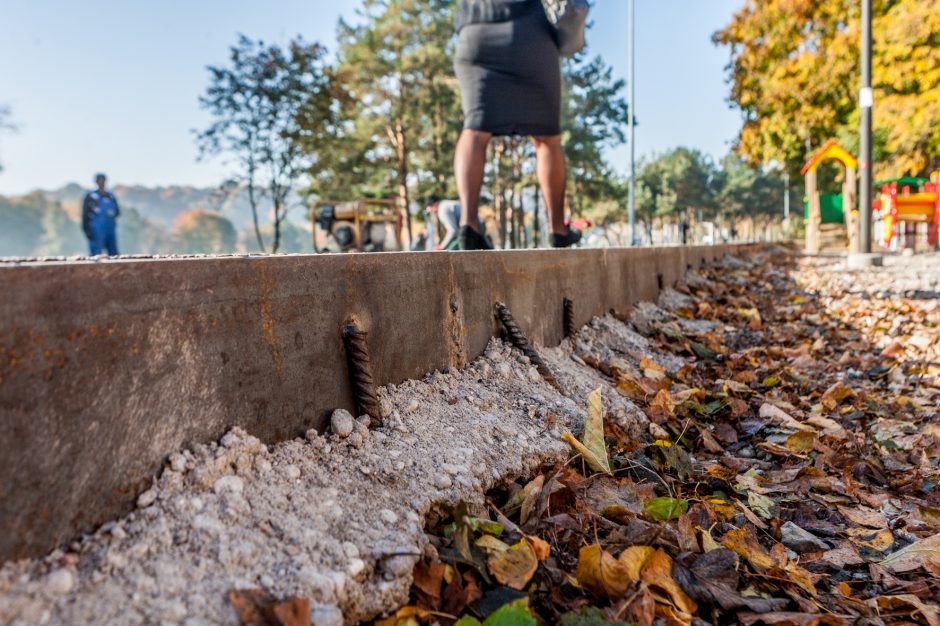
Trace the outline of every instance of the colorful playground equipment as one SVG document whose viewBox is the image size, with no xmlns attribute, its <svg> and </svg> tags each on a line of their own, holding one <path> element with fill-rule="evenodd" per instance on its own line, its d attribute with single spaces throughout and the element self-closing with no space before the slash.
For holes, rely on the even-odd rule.
<svg viewBox="0 0 940 626">
<path fill-rule="evenodd" d="M 805 176 L 805 186 L 807 199 L 806 216 L 806 251 L 813 254 L 818 253 L 820 248 L 820 225 L 825 224 L 844 223 L 847 227 L 850 249 L 856 249 L 856 240 L 858 236 L 858 211 L 856 207 L 856 182 L 857 160 L 833 139 L 828 141 L 816 151 L 800 172 Z M 817 187 L 817 172 L 819 165 L 828 160 L 836 160 L 846 169 L 841 194 L 820 194 Z"/>
<path fill-rule="evenodd" d="M 904 227 L 904 234 L 910 236 L 916 232 L 916 224 L 926 223 L 928 244 L 932 247 L 938 247 L 938 228 L 940 228 L 940 180 L 931 181 L 927 179 L 911 177 L 902 177 L 894 179 L 875 182 L 875 187 L 881 187 L 880 200 L 876 201 L 875 208 L 881 212 L 884 228 L 884 246 L 890 247 L 894 238 L 900 236 L 902 223 Z M 913 246 L 913 239 L 908 245 Z"/>
</svg>

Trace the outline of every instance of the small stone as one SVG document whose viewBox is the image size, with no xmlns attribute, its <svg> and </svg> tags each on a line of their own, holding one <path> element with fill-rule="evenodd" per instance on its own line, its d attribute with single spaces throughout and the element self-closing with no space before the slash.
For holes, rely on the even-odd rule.
<svg viewBox="0 0 940 626">
<path fill-rule="evenodd" d="M 405 408 L 404 410 L 407 414 L 415 411 L 420 407 L 419 403 L 416 399 L 412 399 Z"/>
<path fill-rule="evenodd" d="M 495 363 L 501 362 L 503 359 L 503 355 L 499 351 L 493 350 L 488 350 L 485 354 L 486 358 Z"/>
<path fill-rule="evenodd" d="M 792 522 L 788 521 L 780 527 L 782 537 L 781 541 L 787 547 L 800 554 L 810 552 L 815 552 L 829 550 L 829 546 L 824 542 L 811 533 L 800 527 Z"/>
<path fill-rule="evenodd" d="M 445 474 L 440 474 L 435 477 L 432 484 L 439 489 L 446 489 L 452 487 L 452 481 L 450 477 Z"/>
<path fill-rule="evenodd" d="M 755 455 L 755 449 L 749 446 L 745 446 L 736 453 L 737 456 L 741 458 L 753 458 Z"/>
<path fill-rule="evenodd" d="M 444 463 L 441 468 L 449 475 L 454 476 L 466 472 L 466 468 L 462 466 L 458 465 Z"/>
<path fill-rule="evenodd" d="M 347 572 L 350 577 L 355 577 L 362 573 L 365 569 L 366 565 L 364 561 L 358 558 L 351 558 L 349 564 L 347 568 Z"/>
<path fill-rule="evenodd" d="M 527 372 L 527 376 L 528 382 L 533 383 L 537 383 L 541 381 L 541 377 L 537 369 L 533 367 L 530 367 Z"/>
<path fill-rule="evenodd" d="M 169 457 L 170 467 L 173 471 L 180 473 L 184 472 L 186 468 L 186 460 L 185 456 L 179 453 L 174 453 Z"/>
<path fill-rule="evenodd" d="M 260 575 L 259 582 L 263 588 L 270 589 L 274 584 L 274 579 L 270 576 L 266 574 Z"/>
<path fill-rule="evenodd" d="M 315 606 L 311 608 L 310 615 L 310 619 L 313 626 L 343 626 L 345 622 L 342 611 L 337 607 L 333 605 Z"/>
<path fill-rule="evenodd" d="M 379 517 L 387 524 L 395 524 L 398 520 L 398 516 L 392 511 L 388 509 L 382 509 L 379 513 Z"/>
<path fill-rule="evenodd" d="M 151 505 L 155 502 L 157 498 L 157 491 L 151 488 L 144 492 L 138 497 L 137 502 L 137 506 L 140 508 L 145 508 Z"/>
<path fill-rule="evenodd" d="M 508 379 L 512 377 L 513 371 L 511 365 L 507 362 L 504 361 L 497 364 L 496 369 L 497 374 L 504 378 Z"/>
<path fill-rule="evenodd" d="M 360 556 L 360 552 L 358 548 L 354 543 L 350 542 L 345 542 L 341 545 L 346 556 L 351 559 L 357 558 Z"/>
<path fill-rule="evenodd" d="M 288 479 L 293 480 L 300 478 L 301 474 L 300 468 L 293 464 L 287 464 L 283 469 L 285 475 Z"/>
<path fill-rule="evenodd" d="M 319 440 L 319 432 L 315 429 L 308 429 L 305 434 L 306 440 L 313 442 Z"/>
<path fill-rule="evenodd" d="M 361 448 L 364 444 L 364 439 L 361 433 L 357 432 L 353 432 L 347 437 L 347 441 L 349 445 L 357 449 Z"/>
<path fill-rule="evenodd" d="M 385 559 L 382 566 L 382 570 L 384 577 L 388 580 L 393 578 L 397 578 L 405 576 L 409 574 L 413 571 L 416 558 L 409 555 L 397 555 Z"/>
<path fill-rule="evenodd" d="M 52 595 L 63 595 L 68 593 L 72 590 L 75 581 L 73 573 L 68 569 L 64 568 L 52 571 L 46 578 L 45 585 L 45 590 Z"/>
<path fill-rule="evenodd" d="M 218 478 L 213 484 L 213 491 L 218 495 L 225 493 L 242 493 L 244 486 L 244 482 L 241 477 L 234 475 L 228 475 Z"/>
<path fill-rule="evenodd" d="M 355 421 L 352 415 L 344 409 L 336 409 L 331 416 L 331 429 L 334 434 L 341 438 L 346 438 L 352 433 L 355 427 Z"/>
</svg>

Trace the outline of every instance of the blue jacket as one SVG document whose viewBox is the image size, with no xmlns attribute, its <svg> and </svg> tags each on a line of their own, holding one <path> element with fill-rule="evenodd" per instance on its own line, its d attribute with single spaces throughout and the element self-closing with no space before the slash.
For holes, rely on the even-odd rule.
<svg viewBox="0 0 940 626">
<path fill-rule="evenodd" d="M 86 194 L 83 202 L 82 217 L 82 227 L 84 232 L 89 239 L 94 237 L 92 229 L 94 224 L 99 224 L 108 221 L 113 222 L 116 217 L 121 213 L 115 196 L 110 192 L 101 193 L 97 189 Z"/>
</svg>

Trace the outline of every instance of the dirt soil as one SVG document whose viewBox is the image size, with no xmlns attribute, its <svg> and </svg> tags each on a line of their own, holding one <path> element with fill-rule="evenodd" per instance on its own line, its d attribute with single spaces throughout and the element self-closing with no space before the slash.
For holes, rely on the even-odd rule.
<svg viewBox="0 0 940 626">
<path fill-rule="evenodd" d="M 0 571 L 0 624 L 238 624 L 252 608 L 250 598 L 297 599 L 313 625 L 354 624 L 415 604 L 414 572 L 438 561 L 445 546 L 435 533 L 463 501 L 470 516 L 491 517 L 485 494 L 512 494 L 548 468 L 564 468 L 574 458 L 562 432 L 582 433 L 588 393 L 601 387 L 609 442 L 630 441 L 634 450 L 696 432 L 686 456 L 698 463 L 726 456 L 738 471 L 763 470 L 778 450 L 745 439 L 727 446 L 718 411 L 705 428 L 722 452 L 701 449 L 702 431 L 680 410 L 675 424 L 624 380 L 646 384 L 649 373 L 677 383 L 678 392 L 697 366 L 707 376 L 718 353 L 723 363 L 787 336 L 793 340 L 751 360 L 761 380 L 749 383 L 763 398 L 751 417 L 768 420 L 760 408 L 765 399 L 801 424 L 813 414 L 794 402 L 801 390 L 791 374 L 854 387 L 873 367 L 888 367 L 877 381 L 887 402 L 905 396 L 898 414 L 866 419 L 859 437 L 894 442 L 904 456 L 903 468 L 879 466 L 879 471 L 914 471 L 919 481 L 915 490 L 864 497 L 865 511 L 881 511 L 892 540 L 887 555 L 940 531 L 929 524 L 935 503 L 923 491 L 936 484 L 938 456 L 938 396 L 940 255 L 892 260 L 888 267 L 849 275 L 835 258 L 803 260 L 797 268 L 769 264 L 767 255 L 747 259 L 728 258 L 722 268 L 688 275 L 683 283 L 663 293 L 658 304 L 637 305 L 629 320 L 601 317 L 555 348 L 539 349 L 559 380 L 561 393 L 544 382 L 525 357 L 496 339 L 466 370 L 432 375 L 380 390 L 386 425 L 370 431 L 363 421 L 338 412 L 332 432 L 267 446 L 237 428 L 214 444 L 173 453 L 152 488 L 140 496 L 138 510 L 41 559 L 7 563 Z M 723 288 L 789 291 L 780 298 L 733 306 L 734 320 L 720 312 Z M 904 575 L 888 572 L 877 583 L 922 601 L 925 591 L 906 585 Z M 832 423 L 851 432 L 851 410 L 864 395 L 841 397 Z M 827 550 L 851 551 L 853 538 L 843 528 L 821 536 Z M 577 596 L 608 611 L 618 600 L 579 590 Z M 939 614 L 911 606 L 909 599 L 892 601 L 916 618 Z M 549 563 L 544 562 L 534 580 L 551 594 Z M 742 527 L 753 520 L 739 510 L 729 522 Z M 789 298 L 793 311 L 764 310 Z M 611 495 L 595 491 L 591 500 L 599 508 Z M 759 309 L 764 327 L 755 330 L 751 308 Z M 808 605 L 787 595 L 790 609 L 806 610 Z M 552 567 L 560 571 L 567 565 L 560 550 Z M 675 521 L 668 521 L 667 537 L 678 537 Z M 786 448 L 785 433 L 767 441 Z M 695 534 L 694 551 L 702 554 L 703 537 Z M 660 468 L 670 490 L 679 483 Z M 851 325 L 850 338 L 833 339 Z M 763 387 L 776 374 L 782 382 Z M 658 495 L 643 487 L 639 496 Z"/>
</svg>

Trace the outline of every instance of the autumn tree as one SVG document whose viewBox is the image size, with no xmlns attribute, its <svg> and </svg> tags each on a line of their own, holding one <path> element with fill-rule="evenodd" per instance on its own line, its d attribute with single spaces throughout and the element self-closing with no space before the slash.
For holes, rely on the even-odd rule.
<svg viewBox="0 0 940 626">
<path fill-rule="evenodd" d="M 209 67 L 210 83 L 199 104 L 214 117 L 213 123 L 196 137 L 203 156 L 222 155 L 235 169 L 234 181 L 246 189 L 252 212 L 256 240 L 261 251 L 266 250 L 258 212 L 263 204 L 269 206 L 273 232 L 270 250 L 276 253 L 280 246 L 281 228 L 286 219 L 290 201 L 300 176 L 316 167 L 316 153 L 310 149 L 319 135 L 329 132 L 333 119 L 332 81 L 327 66 L 325 49 L 318 44 L 295 39 L 285 49 L 241 36 L 237 44 L 231 48 L 228 66 Z"/>
<path fill-rule="evenodd" d="M 237 237 L 237 233 L 231 221 L 216 212 L 200 209 L 195 209 L 181 212 L 174 221 L 173 234 L 178 250 L 183 253 L 204 254 L 212 254 L 229 253 L 234 251 Z"/>
<path fill-rule="evenodd" d="M 715 34 L 714 42 L 730 47 L 731 101 L 740 108 L 745 119 L 737 146 L 752 164 L 785 163 L 794 171 L 806 159 L 808 151 L 832 137 L 857 136 L 858 110 L 860 11 L 857 0 L 776 0 L 771 2 L 748 0 L 725 28 Z M 876 175 L 923 174 L 940 165 L 940 72 L 940 14 L 935 3 L 918 0 L 875 0 L 873 11 L 873 86 L 875 93 L 873 119 L 876 147 L 884 157 L 875 163 Z"/>
</svg>

